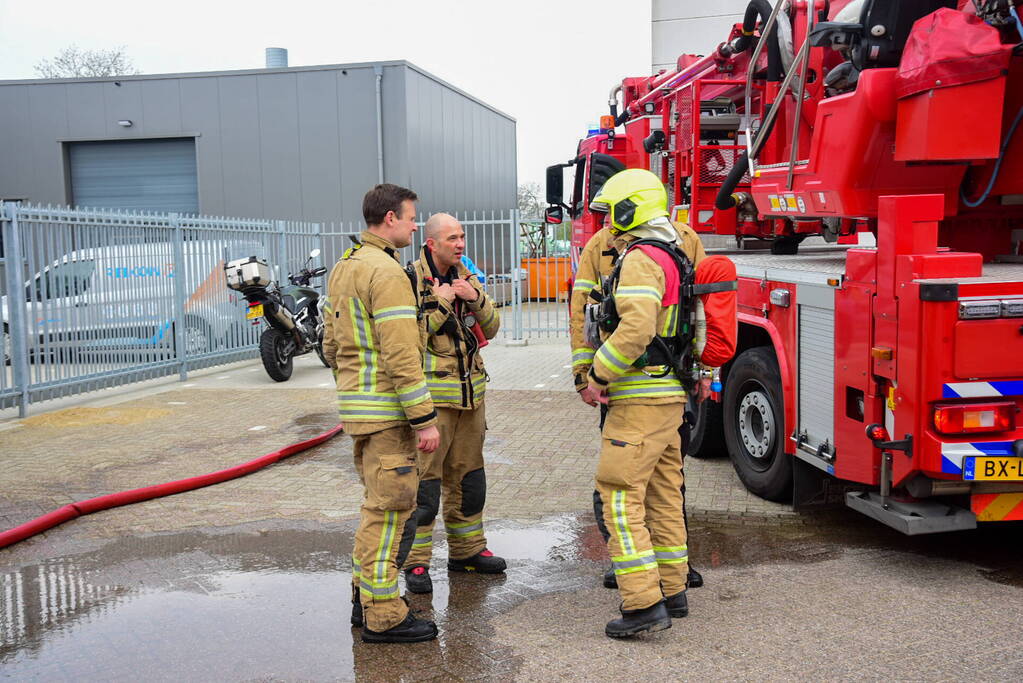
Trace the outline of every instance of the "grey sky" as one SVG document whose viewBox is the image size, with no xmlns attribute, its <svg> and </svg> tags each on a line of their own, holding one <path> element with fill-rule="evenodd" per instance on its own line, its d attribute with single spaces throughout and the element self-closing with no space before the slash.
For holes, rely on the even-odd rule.
<svg viewBox="0 0 1023 683">
<path fill-rule="evenodd" d="M 648 74 L 651 57 L 651 6 L 647 0 L 518 0 L 511 2 L 456 0 L 413 1 L 409 0 L 285 2 L 234 2 L 179 0 L 169 3 L 47 0 L 0 0 L 0 79 L 36 78 L 33 66 L 71 43 L 90 50 L 122 46 L 143 73 L 166 73 L 263 67 L 265 46 L 288 47 L 290 66 L 396 59 L 406 59 L 509 114 L 518 120 L 518 181 L 542 181 L 545 165 L 570 158 L 588 123 L 607 112 L 607 91 L 623 77 Z"/>
</svg>

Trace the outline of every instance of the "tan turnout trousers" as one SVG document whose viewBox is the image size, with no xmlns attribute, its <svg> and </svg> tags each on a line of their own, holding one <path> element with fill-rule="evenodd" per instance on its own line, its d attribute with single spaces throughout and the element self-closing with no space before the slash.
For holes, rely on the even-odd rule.
<svg viewBox="0 0 1023 683">
<path fill-rule="evenodd" d="M 602 433 L 602 447 L 596 475 L 596 486 L 602 498 L 604 520 L 610 533 L 608 546 L 623 603 L 622 610 L 644 609 L 685 589 L 688 570 L 686 531 L 682 519 L 682 457 L 678 429 L 682 419 L 684 403 L 669 403 L 657 405 L 611 404 Z"/>
<path fill-rule="evenodd" d="M 485 435 L 485 405 L 466 410 L 445 407 L 441 404 L 437 406 L 440 445 L 432 454 L 420 453 L 420 491 L 419 526 L 406 565 L 430 565 L 432 553 L 432 532 L 438 507 L 438 496 L 443 499 L 443 516 L 447 537 L 449 559 L 467 559 L 486 549 L 487 543 L 483 530 L 482 514 L 485 501 L 486 484 L 482 451 Z"/>
<path fill-rule="evenodd" d="M 401 623 L 407 615 L 408 607 L 399 597 L 398 572 L 411 544 L 414 528 L 411 517 L 416 505 L 416 492 L 418 484 L 416 438 L 412 429 L 407 424 L 368 434 L 353 436 L 355 467 L 365 488 L 365 494 L 353 551 L 353 596 L 360 595 L 366 626 L 373 631 L 384 631 Z"/>
</svg>

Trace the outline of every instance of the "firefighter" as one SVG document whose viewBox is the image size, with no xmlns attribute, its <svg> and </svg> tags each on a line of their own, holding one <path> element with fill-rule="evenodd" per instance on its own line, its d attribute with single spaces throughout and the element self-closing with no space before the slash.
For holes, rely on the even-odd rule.
<svg viewBox="0 0 1023 683">
<path fill-rule="evenodd" d="M 654 247 L 628 248 L 636 240 L 654 240 L 665 246 L 682 247 L 682 240 L 667 218 L 667 196 L 659 177 L 643 169 L 629 169 L 612 176 L 593 199 L 593 205 L 605 207 L 620 258 L 618 280 L 604 289 L 613 299 L 619 321 L 612 331 L 601 332 L 601 344 L 593 356 L 582 398 L 610 405 L 602 433 L 602 444 L 595 485 L 603 502 L 603 520 L 610 532 L 608 546 L 622 600 L 621 617 L 606 624 L 605 635 L 620 638 L 671 627 L 671 618 L 687 615 L 686 579 L 688 567 L 687 534 L 679 520 L 682 515 L 682 461 L 680 429 L 687 395 L 665 352 L 658 353 L 655 337 L 674 334 L 682 303 L 677 296 L 680 274 L 672 261 L 669 270 L 657 260 Z"/>
<path fill-rule="evenodd" d="M 484 396 L 487 377 L 479 347 L 495 336 L 500 326 L 499 314 L 476 277 L 460 262 L 465 248 L 465 234 L 458 220 L 443 212 L 430 217 L 424 226 L 425 242 L 419 259 L 412 265 L 426 323 L 427 340 L 425 358 L 426 381 L 437 410 L 441 441 L 436 451 L 421 458 L 421 477 L 418 493 L 418 527 L 405 570 L 407 589 L 414 593 L 432 593 L 432 582 L 429 572 L 432 547 L 432 531 L 441 498 L 448 545 L 448 571 L 496 574 L 506 570 L 506 561 L 488 551 L 481 518 L 487 489 L 482 451 L 486 426 Z"/>
<path fill-rule="evenodd" d="M 364 196 L 363 211 L 367 226 L 356 246 L 348 250 L 330 274 L 328 290 L 333 316 L 326 316 L 323 347 L 325 359 L 336 370 L 338 408 L 344 431 L 353 437 L 355 466 L 365 490 L 353 552 L 353 625 L 362 626 L 363 642 L 417 642 L 437 638 L 437 626 L 431 621 L 415 618 L 398 593 L 398 573 L 414 539 L 416 495 L 418 485 L 417 452 L 434 452 L 440 440 L 437 415 L 424 377 L 417 297 L 408 277 L 399 263 L 397 250 L 408 245 L 417 227 L 415 220 L 415 192 L 392 184 L 380 184 Z"/>
<path fill-rule="evenodd" d="M 587 342 L 584 330 L 585 304 L 594 302 L 589 293 L 594 289 L 599 290 L 604 280 L 610 275 L 618 256 L 615 246 L 616 238 L 606 224 L 589 239 L 581 253 L 571 295 L 570 339 L 572 350 L 572 368 L 575 387 L 584 401 L 593 406 L 600 406 L 600 426 L 602 430 L 607 411 L 607 404 L 601 404 L 584 392 L 588 384 L 587 376 L 594 356 L 594 349 Z M 705 251 L 699 236 L 686 225 L 671 223 L 678 234 L 682 251 L 690 258 L 694 266 L 699 264 L 705 256 Z M 603 501 L 598 490 L 593 491 L 594 515 L 598 528 L 606 543 L 610 537 L 603 518 Z M 688 587 L 699 587 L 703 585 L 702 575 L 689 564 L 687 582 Z M 606 571 L 603 577 L 603 585 L 607 588 L 617 588 L 617 579 L 613 567 Z M 684 421 L 679 428 L 683 444 L 682 450 L 685 455 L 690 429 L 688 422 Z M 607 206 L 603 203 L 590 205 L 596 216 L 604 217 Z M 687 525 L 684 502 L 685 488 L 683 484 L 683 523 Z"/>
</svg>

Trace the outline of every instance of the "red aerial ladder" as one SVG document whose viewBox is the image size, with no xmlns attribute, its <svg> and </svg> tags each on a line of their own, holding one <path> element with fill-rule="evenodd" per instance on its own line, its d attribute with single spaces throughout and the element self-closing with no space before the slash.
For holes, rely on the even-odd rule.
<svg viewBox="0 0 1023 683">
<path fill-rule="evenodd" d="M 735 357 L 723 370 L 723 401 L 702 406 L 693 441 L 696 456 L 726 451 L 745 487 L 766 498 L 807 505 L 839 496 L 847 505 L 909 534 L 972 528 L 979 522 L 1023 519 L 1023 134 L 1017 131 L 1023 116 L 1023 29 L 1017 0 L 777 0 L 753 0 L 725 42 L 704 57 L 683 54 L 673 72 L 624 80 L 614 88 L 600 131 L 582 140 L 572 161 L 548 168 L 548 219 L 559 222 L 567 209 L 573 224 L 573 245 L 580 248 L 600 226 L 601 217 L 588 211 L 589 199 L 611 171 L 627 167 L 648 167 L 663 179 L 677 218 L 700 232 L 735 236 L 737 249 L 727 252 L 739 269 L 739 346 Z M 562 170 L 569 165 L 576 171 L 570 204 L 562 204 Z M 812 235 L 828 244 L 799 246 Z"/>
</svg>

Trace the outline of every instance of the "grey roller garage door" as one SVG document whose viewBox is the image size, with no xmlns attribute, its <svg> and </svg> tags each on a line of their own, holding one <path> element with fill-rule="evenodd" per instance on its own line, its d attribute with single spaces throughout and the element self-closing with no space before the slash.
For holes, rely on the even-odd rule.
<svg viewBox="0 0 1023 683">
<path fill-rule="evenodd" d="M 69 151 L 72 203 L 76 206 L 136 209 L 165 212 L 198 213 L 197 175 L 194 139 L 138 140 L 70 143 Z"/>
</svg>

